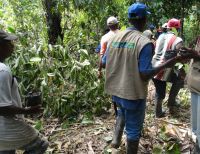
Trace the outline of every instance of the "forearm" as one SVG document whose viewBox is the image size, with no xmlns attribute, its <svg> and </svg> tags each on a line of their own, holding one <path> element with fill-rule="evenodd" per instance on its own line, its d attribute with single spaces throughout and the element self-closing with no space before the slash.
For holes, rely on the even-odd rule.
<svg viewBox="0 0 200 154">
<path fill-rule="evenodd" d="M 150 79 L 158 73 L 159 73 L 159 71 L 165 68 L 171 64 L 175 62 L 176 58 L 173 58 L 160 65 L 158 67 L 154 67 L 148 70 L 148 72 L 146 72 L 140 73 L 142 78 L 144 79 L 142 80 L 149 80 Z"/>
<path fill-rule="evenodd" d="M 6 116 L 4 115 L 9 116 L 19 114 L 27 114 L 27 110 L 24 108 L 22 108 L 14 106 L 8 106 L 4 107 L 0 107 L 0 115 L 3 116 L 1 115 Z"/>
<path fill-rule="evenodd" d="M 100 71 L 102 70 L 102 57 L 99 58 L 98 71 Z"/>
<path fill-rule="evenodd" d="M 153 75 L 155 75 L 161 70 L 168 67 L 168 66 L 173 67 L 173 63 L 175 64 L 176 58 L 177 57 L 170 59 L 166 61 L 166 62 L 162 64 L 157 67 L 154 67 L 154 70 Z M 171 64 L 172 66 L 170 66 Z"/>
<path fill-rule="evenodd" d="M 195 51 L 197 50 L 190 49 L 190 50 L 187 54 L 182 56 L 184 60 L 185 59 L 191 59 L 200 60 L 200 52 Z"/>
<path fill-rule="evenodd" d="M 100 57 L 98 69 L 99 72 L 103 71 L 102 70 L 102 68 L 105 68 L 106 62 L 105 56 L 106 57 L 104 54 L 102 57 Z"/>
</svg>

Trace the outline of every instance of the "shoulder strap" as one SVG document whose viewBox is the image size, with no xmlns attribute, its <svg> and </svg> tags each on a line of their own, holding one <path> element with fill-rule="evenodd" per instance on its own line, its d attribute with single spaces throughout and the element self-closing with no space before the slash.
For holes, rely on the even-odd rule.
<svg viewBox="0 0 200 154">
<path fill-rule="evenodd" d="M 177 37 L 174 35 L 173 35 L 169 42 L 167 46 L 167 50 L 171 49 L 172 45 L 176 39 Z"/>
</svg>

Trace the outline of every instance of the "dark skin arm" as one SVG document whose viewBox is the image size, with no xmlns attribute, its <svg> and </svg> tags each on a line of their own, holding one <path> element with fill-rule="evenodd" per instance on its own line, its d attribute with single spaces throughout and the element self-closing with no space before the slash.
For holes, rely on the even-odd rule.
<svg viewBox="0 0 200 154">
<path fill-rule="evenodd" d="M 184 58 L 180 56 L 177 56 L 173 58 L 166 61 L 166 62 L 155 68 L 153 68 L 153 69 L 150 73 L 146 74 L 148 73 L 140 73 L 143 80 L 148 80 L 152 78 L 152 77 L 158 73 L 159 73 L 159 71 L 163 69 L 168 67 L 169 68 L 173 67 L 177 62 L 183 62 L 183 60 Z M 181 42 L 179 43 L 175 46 L 175 50 L 178 52 L 181 48 L 183 45 L 183 43 Z"/>
<path fill-rule="evenodd" d="M 101 78 L 102 76 L 102 69 L 103 65 L 102 67 L 102 61 L 101 63 L 102 58 L 100 57 L 98 71 L 98 78 Z"/>
<path fill-rule="evenodd" d="M 140 73 L 142 79 L 146 81 L 150 79 L 155 75 L 161 70 L 165 68 L 174 66 L 176 62 L 179 62 L 177 61 L 181 60 L 181 56 L 176 56 L 178 57 L 175 57 L 171 59 L 170 59 L 164 63 L 157 67 L 153 68 L 153 70 L 151 72 L 147 73 Z"/>
<path fill-rule="evenodd" d="M 11 105 L 13 106 L 0 107 L 0 116 L 12 116 L 18 114 L 23 114 L 27 115 L 28 114 L 32 114 L 41 113 L 43 110 L 40 105 L 26 108 L 22 108 L 18 107 Z"/>
<path fill-rule="evenodd" d="M 164 63 L 159 66 L 152 69 L 153 70 L 148 73 L 140 73 L 142 79 L 146 81 L 150 79 L 155 75 L 161 70 L 168 67 L 169 68 L 174 66 L 176 62 L 180 62 L 181 58 L 180 56 L 177 56 L 168 60 Z M 175 48 L 175 50 L 176 50 L 178 51 L 182 46 L 183 45 L 181 41 L 180 43 L 177 44 Z"/>
<path fill-rule="evenodd" d="M 199 60 L 200 60 L 200 53 L 190 48 L 183 47 L 178 50 L 182 52 L 187 52 L 191 54 L 188 55 L 187 53 L 186 56 L 182 55 L 177 56 L 171 59 L 170 59 L 164 63 L 157 67 L 153 69 L 150 73 L 146 74 L 145 73 L 141 73 L 141 76 L 143 80 L 148 80 L 158 73 L 161 70 L 168 67 L 172 67 L 175 63 L 180 62 L 182 62 L 186 60 L 194 58 L 194 59 Z"/>
<path fill-rule="evenodd" d="M 200 52 L 197 51 L 191 48 L 183 47 L 179 50 L 183 53 L 186 52 L 190 53 L 189 54 L 185 56 L 184 55 L 181 57 L 185 58 L 188 58 L 189 59 L 193 58 L 197 60 L 200 60 Z"/>
</svg>

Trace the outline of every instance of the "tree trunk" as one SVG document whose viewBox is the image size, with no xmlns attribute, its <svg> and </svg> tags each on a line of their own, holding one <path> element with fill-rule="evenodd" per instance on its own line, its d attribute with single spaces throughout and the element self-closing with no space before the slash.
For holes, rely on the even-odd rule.
<svg viewBox="0 0 200 154">
<path fill-rule="evenodd" d="M 186 0 L 181 0 L 181 35 L 180 33 L 182 39 L 184 36 L 183 34 L 184 30 L 184 15 L 185 7 L 184 9 L 185 1 Z"/>
<path fill-rule="evenodd" d="M 63 40 L 63 35 L 61 25 L 61 15 L 59 11 L 60 10 L 57 10 L 56 6 L 57 4 L 55 0 L 44 0 L 43 2 L 43 6 L 46 13 L 46 19 L 48 31 L 48 43 L 54 45 L 57 41 L 59 37 L 62 42 Z"/>
</svg>

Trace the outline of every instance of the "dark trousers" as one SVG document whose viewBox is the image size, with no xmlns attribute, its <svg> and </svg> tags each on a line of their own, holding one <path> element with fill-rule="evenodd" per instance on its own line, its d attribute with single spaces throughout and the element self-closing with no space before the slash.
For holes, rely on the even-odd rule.
<svg viewBox="0 0 200 154">
<path fill-rule="evenodd" d="M 184 84 L 184 80 L 178 76 L 174 73 L 173 73 L 170 81 L 168 81 L 172 83 L 172 85 L 170 91 L 170 95 L 172 96 L 169 96 L 175 98 L 177 95 L 179 91 L 183 86 Z M 155 95 L 156 99 L 164 99 L 166 95 L 166 88 L 167 82 L 165 81 L 158 80 L 153 78 L 152 80 L 153 80 L 156 90 L 156 94 Z"/>
</svg>

